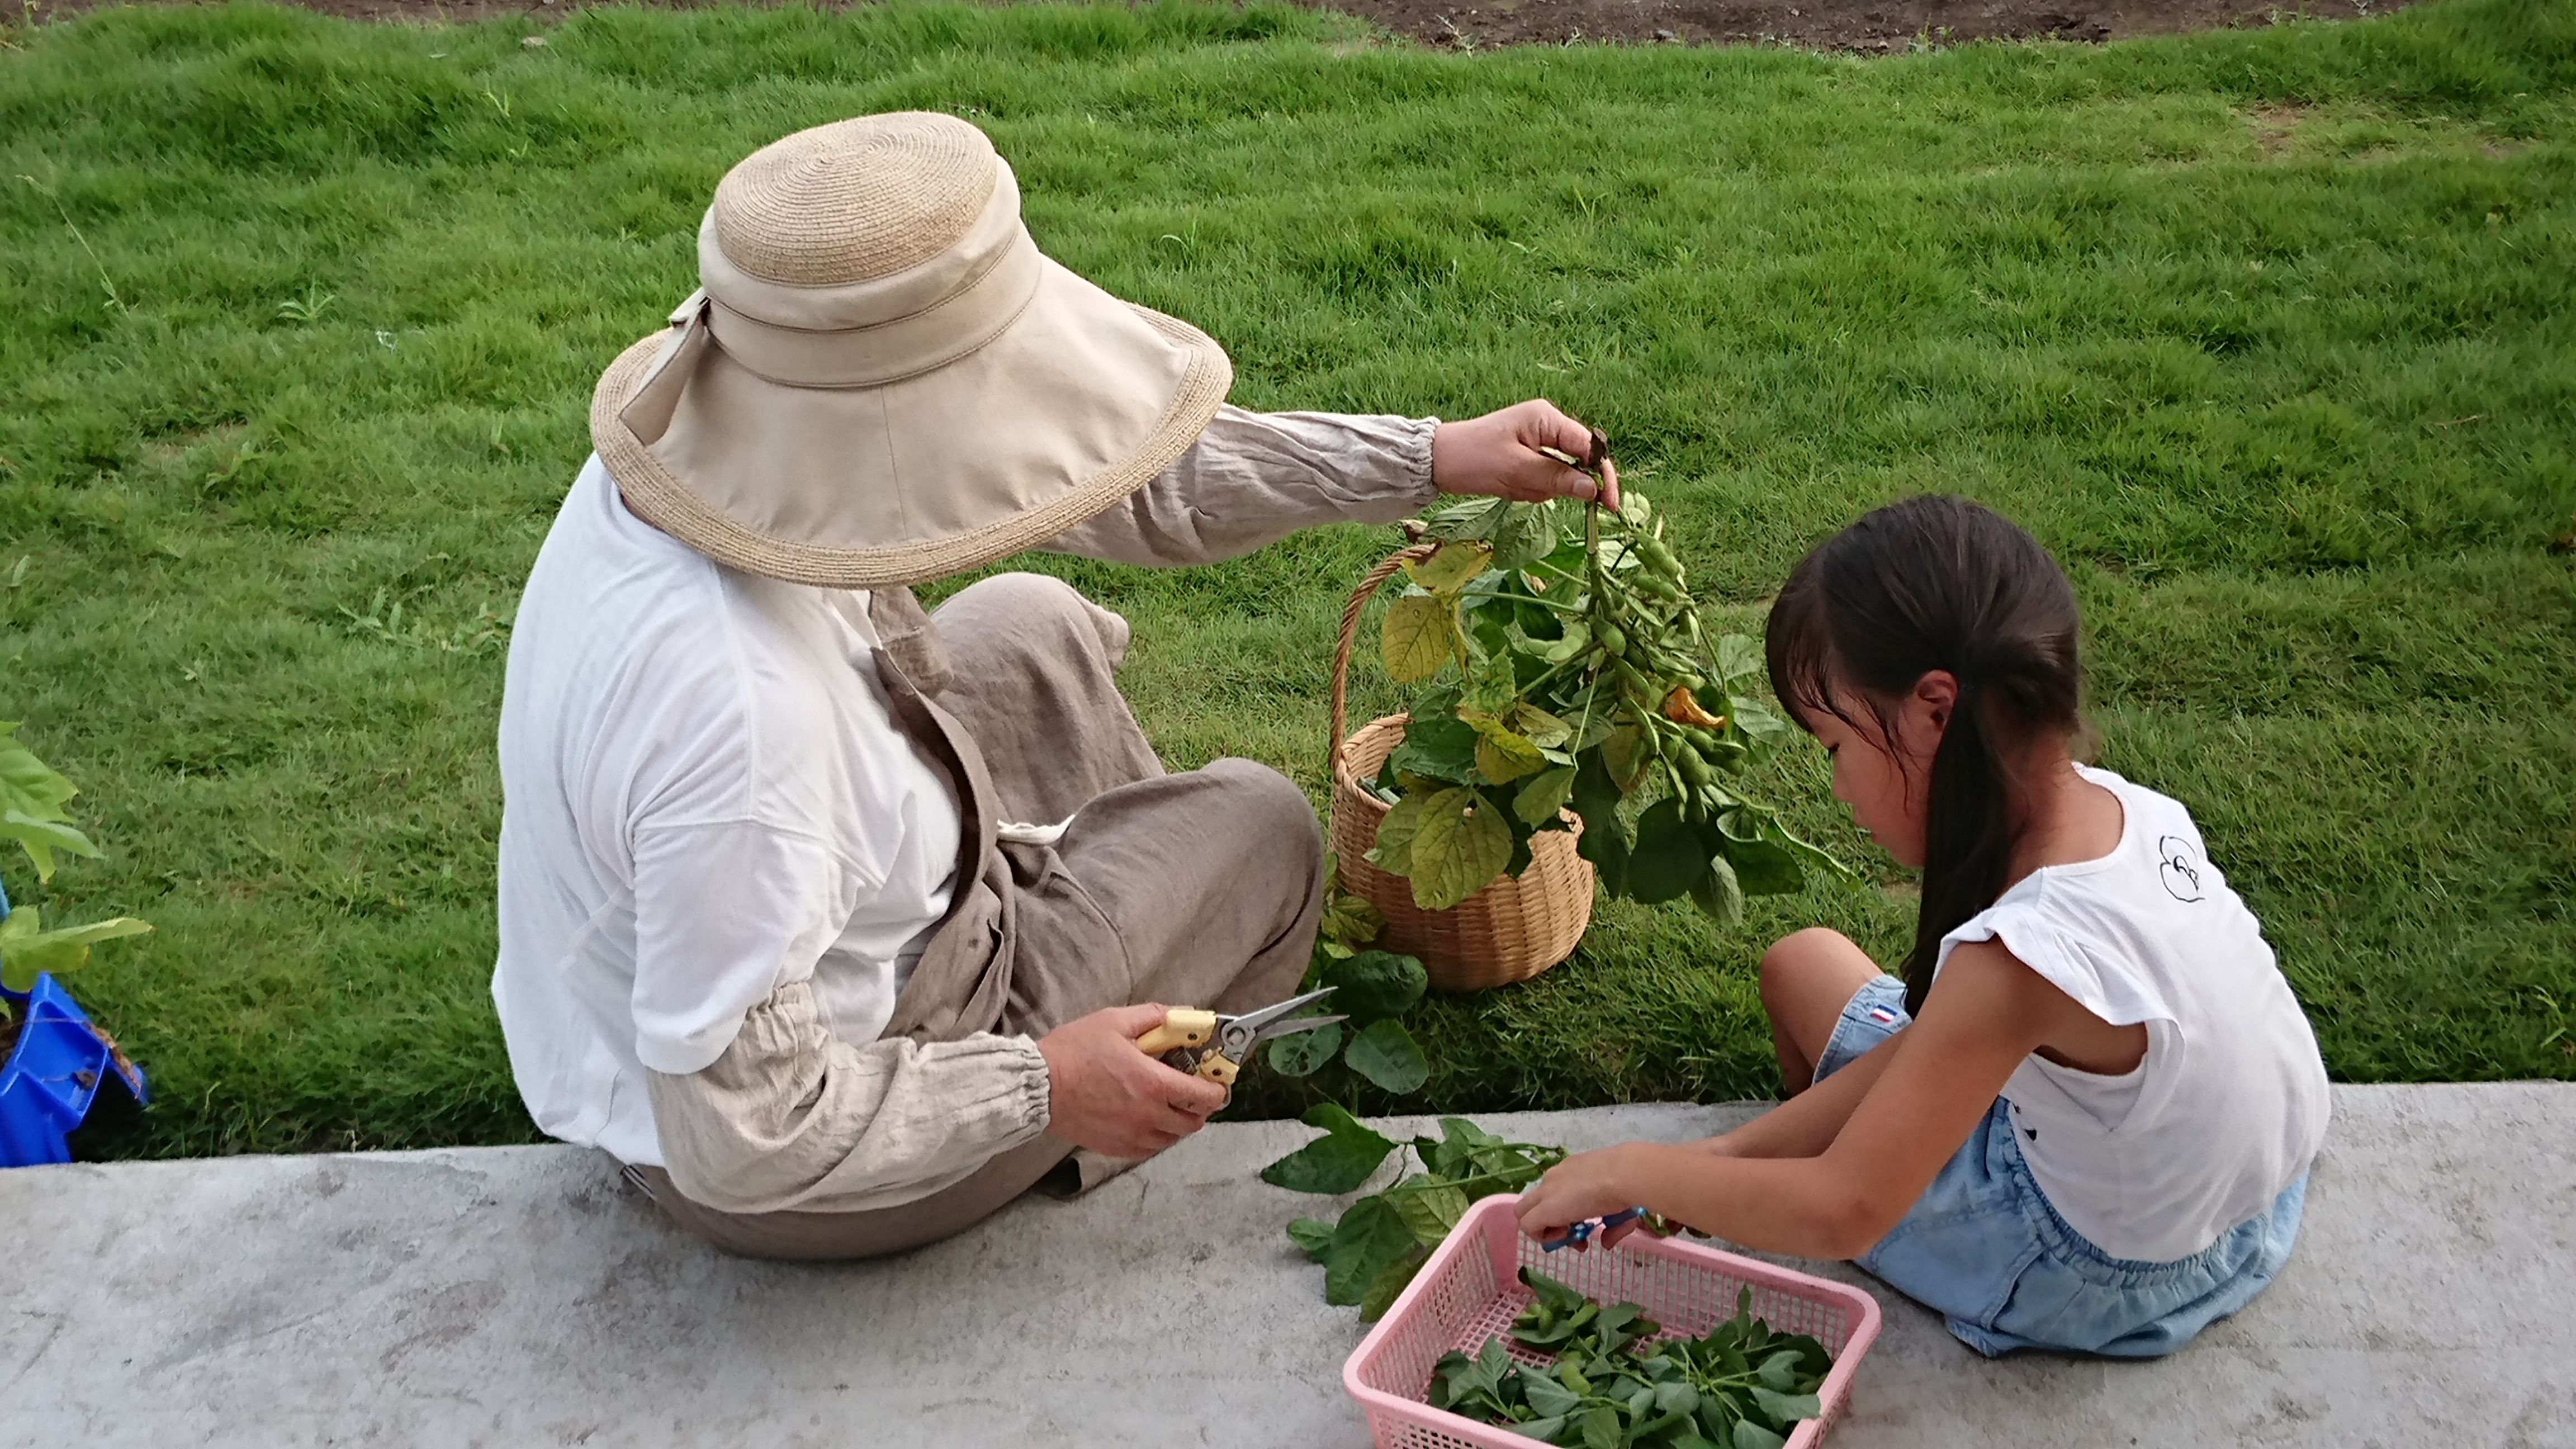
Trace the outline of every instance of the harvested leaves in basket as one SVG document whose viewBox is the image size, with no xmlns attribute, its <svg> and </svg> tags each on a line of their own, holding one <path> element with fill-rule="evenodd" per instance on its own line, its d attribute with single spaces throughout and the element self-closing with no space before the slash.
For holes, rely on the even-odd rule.
<svg viewBox="0 0 2576 1449">
<path fill-rule="evenodd" d="M 1598 1449 L 1655 1446 L 1659 1449 L 1780 1449 L 1798 1421 L 1822 1414 L 1818 1394 L 1833 1361 L 1818 1339 L 1778 1332 L 1751 1314 L 1751 1289 L 1740 1291 L 1736 1315 L 1697 1338 L 1657 1338 L 1663 1328 L 1631 1302 L 1602 1307 L 1579 1291 L 1524 1266 L 1520 1277 L 1537 1295 L 1510 1330 L 1524 1353 L 1553 1354 L 1545 1364 L 1526 1363 L 1493 1337 L 1474 1358 L 1454 1350 L 1439 1361 L 1429 1391 L 1429 1404 L 1547 1443 Z"/>
<path fill-rule="evenodd" d="M 1380 637 L 1385 665 L 1397 682 L 1428 686 L 1412 703 L 1406 733 L 1372 784 L 1389 809 L 1369 860 L 1409 880 L 1416 906 L 1450 909 L 1501 875 L 1524 870 L 1537 832 L 1569 828 L 1566 811 L 1582 820 L 1580 848 L 1611 895 L 1651 903 L 1687 897 L 1722 924 L 1739 920 L 1744 896 L 1799 890 L 1809 868 L 1842 869 L 1828 854 L 1788 833 L 1772 810 L 1744 794 L 1738 778 L 1792 728 L 1761 701 L 1762 652 L 1750 637 L 1709 634 L 1658 516 L 1643 495 L 1630 489 L 1618 511 L 1551 503 L 1474 500 L 1445 508 L 1430 520 L 1436 551 L 1406 564 L 1408 590 L 1389 605 Z M 1632 835 L 1621 806 L 1643 806 Z"/>
<path fill-rule="evenodd" d="M 1566 1155 L 1563 1148 L 1508 1142 L 1460 1118 L 1440 1118 L 1441 1135 L 1400 1142 L 1370 1128 L 1328 1102 L 1312 1108 L 1303 1120 L 1326 1134 L 1262 1170 L 1263 1180 L 1294 1191 L 1330 1195 L 1354 1192 L 1376 1174 L 1391 1155 L 1398 1159 L 1398 1179 L 1387 1188 L 1354 1201 L 1336 1222 L 1300 1217 L 1286 1231 L 1299 1248 L 1326 1269 L 1326 1301 L 1339 1306 L 1359 1305 L 1364 1322 L 1379 1319 L 1476 1199 L 1527 1188 Z M 1404 1153 L 1419 1158 L 1421 1171 L 1403 1173 Z"/>
</svg>

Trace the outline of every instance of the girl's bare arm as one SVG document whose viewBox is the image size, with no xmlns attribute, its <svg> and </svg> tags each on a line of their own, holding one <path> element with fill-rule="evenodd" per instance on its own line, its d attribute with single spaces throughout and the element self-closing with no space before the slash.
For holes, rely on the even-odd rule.
<svg viewBox="0 0 2576 1449">
<path fill-rule="evenodd" d="M 1901 1030 L 1875 1048 L 1793 1098 L 1732 1131 L 1703 1141 L 1700 1146 L 1714 1155 L 1744 1158 L 1801 1158 L 1821 1155 L 1842 1131 L 1851 1115 L 1888 1067 L 1906 1034 Z"/>
<path fill-rule="evenodd" d="M 1676 1146 L 1634 1143 L 1568 1158 L 1523 1198 L 1519 1213 L 1523 1230 L 1542 1237 L 1572 1222 L 1638 1205 L 1757 1250 L 1812 1257 L 1849 1258 L 1863 1253 L 1899 1222 L 1989 1110 L 2021 1059 L 2052 1035 L 2062 1012 L 2084 1009 L 2012 957 L 1998 942 L 1984 942 L 1955 949 L 1918 1020 L 1871 1056 L 1883 1059 L 1874 1081 L 1821 1154 L 1801 1157 L 1721 1157 L 1703 1142 Z M 1812 1121 L 1778 1129 L 1784 1138 L 1816 1130 Z M 1831 1097 L 1808 1112 L 1830 1116 Z"/>
</svg>

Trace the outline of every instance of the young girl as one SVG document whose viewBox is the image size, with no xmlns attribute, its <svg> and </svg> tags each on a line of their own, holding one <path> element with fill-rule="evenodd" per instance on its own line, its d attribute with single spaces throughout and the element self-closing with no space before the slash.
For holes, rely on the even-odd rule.
<svg viewBox="0 0 2576 1449">
<path fill-rule="evenodd" d="M 1759 1251 L 1852 1260 L 1945 1316 L 1953 1333 L 1986 1355 L 2040 1347 L 2130 1357 L 2162 1355 L 2252 1300 L 2287 1260 L 2327 1114 L 2327 1082 L 2312 1032 L 2249 911 L 2208 858 L 2189 814 L 2179 802 L 2072 759 L 2080 722 L 2077 608 L 2067 578 L 2037 541 L 1998 514 L 1962 499 L 1923 496 L 1872 512 L 1798 564 L 1769 617 L 1766 655 L 1775 692 L 1832 757 L 1834 792 L 1899 863 L 1924 869 L 1919 924 L 1899 982 L 1839 933 L 1812 928 L 1777 942 L 1762 962 L 1762 991 L 1791 1100 L 1730 1134 L 1686 1146 L 1634 1143 L 1570 1157 L 1523 1198 L 1521 1224 L 1534 1237 L 1636 1204 Z"/>
</svg>

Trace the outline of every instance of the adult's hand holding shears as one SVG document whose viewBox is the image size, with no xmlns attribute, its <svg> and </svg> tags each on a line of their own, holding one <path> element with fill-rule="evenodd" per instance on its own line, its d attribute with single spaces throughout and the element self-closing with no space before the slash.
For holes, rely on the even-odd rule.
<svg viewBox="0 0 2576 1449">
<path fill-rule="evenodd" d="M 1169 1009 L 1160 1004 L 1139 1004 L 1092 1012 L 1049 1033 L 1036 1044 L 1049 1065 L 1050 1132 L 1075 1144 L 1117 1158 L 1141 1158 L 1160 1151 L 1198 1130 L 1229 1098 L 1227 1087 L 1170 1067 L 1138 1047 L 1141 1040 L 1164 1026 Z"/>
</svg>

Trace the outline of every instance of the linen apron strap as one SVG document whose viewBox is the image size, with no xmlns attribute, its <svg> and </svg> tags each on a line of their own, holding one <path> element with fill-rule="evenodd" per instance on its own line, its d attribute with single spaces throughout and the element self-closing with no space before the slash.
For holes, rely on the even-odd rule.
<svg viewBox="0 0 2576 1449">
<path fill-rule="evenodd" d="M 873 656 L 896 723 L 949 777 L 961 814 L 960 846 L 950 913 L 934 933 L 897 1000 L 883 1037 L 907 1036 L 924 1041 L 956 1040 L 998 1026 L 1010 993 L 1015 899 L 1008 864 L 998 851 L 998 797 L 982 753 L 960 721 L 933 702 L 912 673 L 916 668 L 946 680 L 946 662 L 935 628 L 908 589 L 886 589 L 871 595 L 871 617 L 884 641 Z"/>
</svg>

